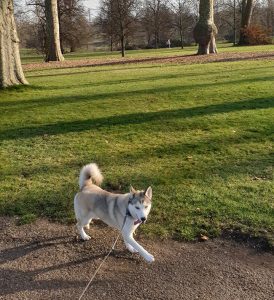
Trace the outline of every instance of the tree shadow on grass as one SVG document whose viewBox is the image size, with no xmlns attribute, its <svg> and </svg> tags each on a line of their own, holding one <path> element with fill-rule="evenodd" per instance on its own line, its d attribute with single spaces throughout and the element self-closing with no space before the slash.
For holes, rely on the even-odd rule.
<svg viewBox="0 0 274 300">
<path fill-rule="evenodd" d="M 261 109 L 265 109 L 274 107 L 274 102 L 272 97 L 260 98 L 242 101 L 217 104 L 195 107 L 170 110 L 164 110 L 155 112 L 139 113 L 125 114 L 116 116 L 104 117 L 100 118 L 68 122 L 60 122 L 52 124 L 48 124 L 35 127 L 24 127 L 5 130 L 0 132 L 0 140 L 23 139 L 46 135 L 53 135 L 64 134 L 74 132 L 81 132 L 87 130 L 94 130 L 116 126 L 138 125 L 140 124 L 156 122 L 161 122 L 173 119 L 187 118 L 208 116 L 218 114 L 235 112 L 247 110 Z"/>
<path fill-rule="evenodd" d="M 58 70 L 63 70 L 67 71 L 63 73 L 45 74 L 29 75 L 25 76 L 29 79 L 30 78 L 32 78 L 49 77 L 66 76 L 82 74 L 96 73 L 107 72 L 124 71 L 128 70 L 145 69 L 160 68 L 163 66 L 155 65 L 150 65 L 146 66 L 137 66 L 118 68 L 113 67 L 111 68 L 104 68 L 96 69 L 95 70 L 93 66 L 87 66 L 85 67 L 90 69 L 86 71 L 80 71 L 72 72 L 74 71 L 67 72 L 68 68 L 63 68 L 58 68 Z M 32 71 L 27 71 L 27 74 L 33 72 L 37 72 L 37 70 L 30 70 Z M 53 69 L 47 69 L 43 70 L 39 70 L 44 72 L 46 71 L 50 71 Z M 70 69 L 76 69 L 79 67 L 71 67 L 73 68 L 69 68 Z"/>
<path fill-rule="evenodd" d="M 134 70 L 139 69 L 137 70 L 146 69 L 153 69 L 164 68 L 162 67 L 164 66 L 155 64 L 156 65 L 141 66 L 137 65 L 139 66 L 126 67 L 126 66 L 122 68 L 95 69 L 92 67 L 86 67 L 90 69 L 86 71 L 71 72 L 73 71 L 61 73 L 47 74 L 28 75 L 27 78 L 53 77 L 62 76 L 68 76 L 88 74 L 94 73 L 109 72 L 121 71 Z M 207 72 L 202 73 L 201 71 L 197 70 L 197 72 L 188 72 L 186 73 L 183 69 L 183 73 L 179 76 L 183 77 L 184 76 L 190 77 L 188 76 L 202 76 L 207 75 L 205 76 L 217 74 L 218 75 L 220 74 L 220 70 Z M 252 70 L 267 69 L 271 69 L 274 67 L 272 66 L 265 66 L 261 67 L 257 67 L 244 69 L 242 68 L 234 68 L 230 70 L 225 70 L 230 74 L 239 71 L 241 71 L 248 72 Z M 178 67 L 177 63 L 176 65 L 167 65 L 167 67 Z M 37 72 L 37 70 L 33 70 L 35 71 L 27 71 L 30 72 Z M 62 68 L 58 69 L 62 71 Z M 67 69 L 66 67 L 65 70 Z"/>
<path fill-rule="evenodd" d="M 89 94 L 79 95 L 73 95 L 57 97 L 46 97 L 35 99 L 29 99 L 13 101 L 4 101 L 0 102 L 0 107 L 6 109 L 6 113 L 8 113 L 7 107 L 13 109 L 17 112 L 23 110 L 40 107 L 38 108 L 40 109 L 44 107 L 55 106 L 61 104 L 65 104 L 76 103 L 76 104 L 94 101 L 99 101 L 107 99 L 111 99 L 112 102 L 115 98 L 117 99 L 126 98 L 139 95 L 145 95 L 156 94 L 185 91 L 189 89 L 193 90 L 194 89 L 205 88 L 213 86 L 222 85 L 230 85 L 244 83 L 251 84 L 255 82 L 266 81 L 272 81 L 274 76 L 267 76 L 263 77 L 257 78 L 250 79 L 250 78 L 238 80 L 233 80 L 221 82 L 220 81 L 216 82 L 198 83 L 173 86 L 157 87 L 141 89 L 141 90 L 120 91 L 108 93 Z M 152 77 L 148 77 L 139 81 L 151 81 L 154 79 Z M 32 87 L 34 88 L 43 90 L 43 87 Z M 159 79 L 165 79 L 165 76 L 160 76 Z M 170 78 L 167 74 L 166 79 Z M 138 81 L 139 79 L 135 80 Z"/>
<path fill-rule="evenodd" d="M 140 78 L 126 78 L 128 79 L 123 78 L 115 80 L 105 80 L 101 82 L 96 82 L 81 84 L 70 85 L 64 86 L 66 85 L 56 86 L 50 86 L 50 85 L 38 87 L 39 86 L 33 87 L 42 90 L 64 90 L 69 88 L 80 89 L 84 87 L 95 87 L 115 85 L 127 84 L 151 81 L 155 82 L 159 80 L 165 80 L 163 79 L 169 80 L 187 77 L 188 79 L 193 77 L 202 76 L 211 76 L 215 74 L 220 75 L 220 71 L 212 72 L 208 73 L 202 73 L 198 71 L 196 72 L 188 72 L 186 76 L 184 69 L 181 73 L 171 74 L 170 73 L 151 76 L 143 76 Z M 194 85 L 199 87 L 203 85 L 195 83 L 191 85 L 181 85 L 186 88 L 186 89 Z M 260 67 L 255 68 L 249 68 L 244 71 L 248 72 L 254 70 L 260 69 Z M 222 82 L 218 81 L 218 84 L 227 84 L 228 82 Z M 243 69 L 233 69 L 230 73 Z M 231 84 L 235 83 L 235 81 L 229 81 Z M 270 79 L 269 77 L 265 77 L 266 80 Z M 212 84 L 205 83 L 206 86 Z M 251 81 L 254 79 L 246 79 Z M 267 67 L 262 68 L 266 69 Z M 256 80 L 257 82 L 257 77 Z"/>
<path fill-rule="evenodd" d="M 225 136 L 201 137 L 198 139 L 182 142 L 167 143 L 163 141 L 156 146 L 154 145 L 141 147 L 131 151 L 126 151 L 120 150 L 110 157 L 102 157 L 100 165 L 104 168 L 108 165 L 110 159 L 120 163 L 135 166 L 146 161 L 150 166 L 150 162 L 157 163 L 159 171 L 153 171 L 153 176 L 149 177 L 149 170 L 147 175 L 132 172 L 130 178 L 122 176 L 116 178 L 115 183 L 107 181 L 104 182 L 104 187 L 108 190 L 114 190 L 118 187 L 125 192 L 130 184 L 138 184 L 142 188 L 148 183 L 155 185 L 165 184 L 169 184 L 169 178 L 173 178 L 174 183 L 186 180 L 203 180 L 209 183 L 215 181 L 217 176 L 225 180 L 235 176 L 249 176 L 251 180 L 269 180 L 273 179 L 270 171 L 272 164 L 271 155 L 271 150 L 262 153 L 253 151 L 247 155 L 246 152 L 253 149 L 249 144 L 257 143 L 258 138 L 260 142 L 270 141 L 272 133 L 271 127 L 270 129 L 257 133 L 247 133 Z M 5 211 L 15 214 L 24 211 L 25 213 L 38 211 L 49 217 L 63 218 L 67 219 L 67 198 L 73 199 L 73 194 L 77 189 L 76 185 L 68 185 L 64 190 L 52 193 L 45 190 L 41 194 L 36 194 L 33 199 L 28 195 L 17 199 L 15 203 L 7 202 Z M 65 170 L 75 170 L 75 179 L 80 169 L 90 159 L 89 155 L 84 159 L 75 159 L 65 164 L 58 166 L 45 164 L 38 166 L 27 167 L 22 170 L 22 174 L 34 180 L 36 176 L 63 176 L 66 172 Z M 169 161 L 177 163 L 168 168 L 164 167 Z M 230 151 L 236 150 L 235 153 L 226 154 L 227 148 Z M 13 174 L 18 177 L 18 172 Z M 37 197 L 39 201 L 35 200 Z"/>
</svg>

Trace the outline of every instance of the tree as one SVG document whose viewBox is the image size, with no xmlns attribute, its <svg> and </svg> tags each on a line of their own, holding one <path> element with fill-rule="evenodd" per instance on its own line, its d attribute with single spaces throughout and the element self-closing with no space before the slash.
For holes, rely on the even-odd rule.
<svg viewBox="0 0 274 300">
<path fill-rule="evenodd" d="M 104 24 L 105 28 L 110 32 L 109 30 L 117 36 L 120 42 L 121 52 L 123 58 L 125 55 L 125 48 L 127 40 L 132 30 L 132 26 L 136 18 L 136 14 L 137 0 L 103 0 L 101 6 L 101 23 L 103 18 L 105 19 Z"/>
<path fill-rule="evenodd" d="M 170 6 L 173 13 L 173 26 L 175 29 L 179 34 L 181 46 L 182 50 L 184 46 L 184 42 L 186 31 L 192 24 L 193 22 L 193 17 L 190 11 L 189 2 L 186 0 L 175 0 L 170 2 Z"/>
<path fill-rule="evenodd" d="M 87 43 L 91 35 L 91 28 L 86 16 L 86 10 L 83 4 L 83 0 L 58 0 L 57 5 L 58 3 L 59 33 L 60 47 L 63 54 L 68 48 L 70 52 L 74 52 L 80 46 Z M 22 37 L 25 38 L 25 43 L 31 47 L 35 48 L 39 51 L 46 54 L 48 53 L 48 38 L 49 36 L 47 27 L 46 17 L 45 0 L 27 0 L 27 4 L 28 8 L 27 12 L 23 13 L 25 15 L 24 22 L 26 26 L 30 28 L 31 36 L 24 31 Z M 18 20 L 22 19 L 22 12 L 17 18 Z"/>
<path fill-rule="evenodd" d="M 241 15 L 241 28 L 240 32 L 239 45 L 244 45 L 248 44 L 247 40 L 246 39 L 246 35 L 244 34 L 244 30 L 250 26 L 253 8 L 254 8 L 254 0 L 242 0 Z"/>
<path fill-rule="evenodd" d="M 1 88 L 19 84 L 28 84 L 23 72 L 20 58 L 19 47 L 19 41 L 17 33 L 16 26 L 14 18 L 14 13 L 13 0 L 1 0 L 0 3 L 0 86 Z"/>
<path fill-rule="evenodd" d="M 113 51 L 113 45 L 117 42 L 116 25 L 114 18 L 113 20 L 114 15 L 113 17 L 112 1 L 103 1 L 101 4 L 99 14 L 96 20 L 96 24 L 98 25 L 100 29 L 100 33 L 102 33 L 107 36 L 109 42 L 110 50 L 111 51 Z"/>
<path fill-rule="evenodd" d="M 213 1 L 215 0 L 200 0 L 199 11 L 199 19 L 194 29 L 194 36 L 195 40 L 198 44 L 199 45 L 197 54 L 200 55 L 212 53 L 217 53 L 216 43 L 215 41 L 215 37 L 217 33 L 217 29 L 214 23 L 214 18 Z"/>
<path fill-rule="evenodd" d="M 267 0 L 267 27 L 269 30 L 271 35 L 273 35 L 274 31 L 273 33 L 274 16 L 274 1 L 272 0 Z"/>
<path fill-rule="evenodd" d="M 62 61 L 65 59 L 64 58 L 61 51 L 60 43 L 59 22 L 58 11 L 57 0 L 45 0 L 45 4 L 46 26 L 47 31 L 46 46 L 46 59 L 45 59 L 47 62 L 52 61 Z"/>
<path fill-rule="evenodd" d="M 172 26 L 171 12 L 167 4 L 167 0 L 146 0 L 144 6 L 142 14 L 141 22 L 147 33 L 148 41 L 149 45 L 151 43 L 151 39 L 153 39 L 154 48 L 158 48 L 160 43 L 163 42 L 165 43 L 167 39 L 169 39 L 170 30 Z"/>
<path fill-rule="evenodd" d="M 86 12 L 82 2 L 82 0 L 58 0 L 58 9 L 60 30 L 60 34 L 61 48 L 69 47 L 70 52 L 75 52 L 77 48 L 81 46 L 82 43 L 87 43 L 91 35 L 91 28 L 89 23 L 86 17 Z"/>
</svg>

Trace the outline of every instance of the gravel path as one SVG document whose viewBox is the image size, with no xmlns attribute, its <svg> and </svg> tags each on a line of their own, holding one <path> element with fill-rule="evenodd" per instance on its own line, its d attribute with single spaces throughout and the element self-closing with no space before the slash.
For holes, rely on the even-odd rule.
<svg viewBox="0 0 274 300">
<path fill-rule="evenodd" d="M 218 240 L 196 243 L 181 243 L 171 240 L 155 240 L 145 239 L 140 236 L 136 238 L 155 256 L 156 260 L 154 264 L 147 264 L 137 255 L 133 255 L 126 251 L 121 240 L 115 250 L 103 266 L 85 295 L 82 299 L 105 300 L 126 300 L 130 299 L 161 300 L 193 299 L 228 300 L 246 299 L 248 300 L 273 299 L 274 293 L 274 256 L 269 253 L 264 253 L 230 241 Z M 94 271 L 109 250 L 116 236 L 117 232 L 99 223 L 92 226 L 90 232 L 92 239 L 87 242 L 82 242 L 76 238 L 74 226 L 51 223 L 45 220 L 38 220 L 32 224 L 16 226 L 16 219 L 0 217 L 0 224 L 1 235 L 0 248 L 1 252 L 0 259 L 1 270 L 0 277 L 0 299 L 78 299 Z"/>
</svg>

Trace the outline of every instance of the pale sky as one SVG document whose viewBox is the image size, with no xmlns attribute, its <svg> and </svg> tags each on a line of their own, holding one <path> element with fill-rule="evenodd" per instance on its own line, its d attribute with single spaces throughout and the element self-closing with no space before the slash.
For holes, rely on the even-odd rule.
<svg viewBox="0 0 274 300">
<path fill-rule="evenodd" d="M 101 0 L 85 0 L 84 2 L 86 6 L 92 9 L 97 9 L 99 5 L 99 1 Z"/>
<path fill-rule="evenodd" d="M 100 0 L 83 0 L 84 5 L 89 8 L 93 9 L 97 9 L 99 6 L 99 4 Z M 26 2 L 26 0 L 20 0 L 18 1 L 19 3 L 24 5 Z"/>
</svg>

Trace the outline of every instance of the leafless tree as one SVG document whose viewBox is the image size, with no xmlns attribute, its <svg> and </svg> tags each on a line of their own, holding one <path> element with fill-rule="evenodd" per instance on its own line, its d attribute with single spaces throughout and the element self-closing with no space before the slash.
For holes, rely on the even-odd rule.
<svg viewBox="0 0 274 300">
<path fill-rule="evenodd" d="M 113 51 L 114 44 L 118 43 L 117 42 L 117 24 L 116 24 L 113 12 L 113 2 L 111 1 L 102 1 L 101 4 L 98 17 L 96 18 L 95 23 L 100 28 L 100 32 L 107 36 L 107 38 L 109 41 L 110 50 Z"/>
<path fill-rule="evenodd" d="M 191 7 L 189 1 L 185 0 L 172 0 L 174 1 L 170 1 L 170 7 L 173 14 L 173 26 L 175 29 L 179 34 L 181 46 L 182 50 L 184 46 L 184 40 L 186 32 L 191 25 L 193 24 L 194 16 L 191 12 Z"/>
<path fill-rule="evenodd" d="M 274 31 L 274 1 L 272 0 L 267 0 L 267 28 L 269 29 L 270 33 L 270 35 L 273 35 Z"/>
<path fill-rule="evenodd" d="M 241 11 L 241 28 L 239 41 L 239 45 L 243 45 L 247 44 L 246 37 L 244 33 L 243 34 L 243 29 L 244 29 L 250 26 L 253 8 L 254 8 L 254 0 L 242 0 Z"/>
<path fill-rule="evenodd" d="M 46 47 L 46 61 L 63 61 L 64 59 L 63 55 L 61 51 L 60 41 L 59 22 L 58 9 L 57 0 L 45 0 L 45 11 L 46 19 L 47 37 L 46 42 L 47 40 Z"/>
<path fill-rule="evenodd" d="M 199 11 L 199 19 L 194 29 L 194 37 L 199 46 L 197 54 L 201 55 L 202 54 L 217 53 L 217 49 L 215 39 L 215 37 L 217 33 L 217 29 L 214 23 L 214 13 L 213 4 L 214 0 L 200 0 Z"/>
<path fill-rule="evenodd" d="M 59 25 L 60 45 L 63 54 L 68 49 L 72 52 L 74 51 L 84 43 L 87 43 L 91 35 L 91 27 L 86 17 L 86 9 L 83 5 L 83 0 L 57 0 L 58 8 Z M 45 0 L 27 0 L 27 8 L 25 12 L 26 18 L 24 18 L 24 27 L 28 27 L 32 33 L 30 36 L 27 32 L 23 32 L 25 40 L 26 38 L 25 44 L 29 46 L 37 49 L 43 53 L 47 53 L 47 33 L 45 4 Z M 21 20 L 22 12 L 17 19 Z"/>
<path fill-rule="evenodd" d="M 18 84 L 26 84 L 28 83 L 25 77 L 22 69 L 19 51 L 19 42 L 14 16 L 14 11 L 13 0 L 1 0 L 0 3 L 0 86 L 1 88 L 10 86 Z"/>
<path fill-rule="evenodd" d="M 90 39 L 91 35 L 91 27 L 86 17 L 86 11 L 82 0 L 58 0 L 58 7 L 60 30 L 60 34 L 61 46 L 62 48 L 69 47 L 71 53 L 73 52 L 84 43 Z"/>
<path fill-rule="evenodd" d="M 171 33 L 173 29 L 172 20 L 172 12 L 169 7 L 167 0 L 145 0 L 143 8 L 141 14 L 141 22 L 145 30 L 146 30 L 148 43 L 149 44 L 154 43 L 154 48 L 158 48 L 160 43 L 166 42 L 166 40 L 170 38 Z"/>
<path fill-rule="evenodd" d="M 101 16 L 101 21 L 104 26 L 106 31 L 109 32 L 111 39 L 115 36 L 119 38 L 120 44 L 122 57 L 126 56 L 125 55 L 125 50 L 127 39 L 132 31 L 132 27 L 136 19 L 136 10 L 138 2 L 137 0 L 103 0 L 101 4 L 101 10 L 100 8 Z"/>
</svg>

